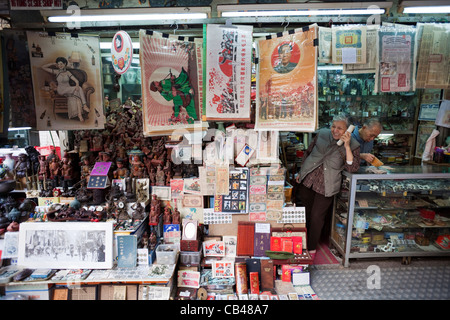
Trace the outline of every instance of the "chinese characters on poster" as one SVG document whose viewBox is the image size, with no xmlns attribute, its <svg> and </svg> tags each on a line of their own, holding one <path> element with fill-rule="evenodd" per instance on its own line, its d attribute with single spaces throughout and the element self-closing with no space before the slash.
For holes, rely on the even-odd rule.
<svg viewBox="0 0 450 320">
<path fill-rule="evenodd" d="M 270 39 L 265 38 L 257 40 L 257 45 L 259 60 L 257 72 L 257 92 L 255 130 L 274 130 L 311 132 L 317 129 L 317 40 L 318 29 L 316 24 L 289 32 L 284 32 L 282 37 L 275 36 Z"/>
</svg>

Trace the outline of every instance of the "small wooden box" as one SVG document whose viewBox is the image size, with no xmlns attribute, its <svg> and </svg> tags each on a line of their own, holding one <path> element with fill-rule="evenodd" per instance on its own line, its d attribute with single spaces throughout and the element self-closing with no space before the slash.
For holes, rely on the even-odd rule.
<svg viewBox="0 0 450 320">
<path fill-rule="evenodd" d="M 196 252 L 200 251 L 200 241 L 198 240 L 180 240 L 180 251 L 185 251 Z"/>
</svg>

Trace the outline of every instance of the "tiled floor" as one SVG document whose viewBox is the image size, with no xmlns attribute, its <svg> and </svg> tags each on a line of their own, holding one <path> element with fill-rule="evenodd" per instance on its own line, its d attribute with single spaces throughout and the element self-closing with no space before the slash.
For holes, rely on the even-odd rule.
<svg viewBox="0 0 450 320">
<path fill-rule="evenodd" d="M 350 265 L 346 268 L 341 265 L 320 265 L 311 267 L 311 286 L 321 300 L 384 300 L 388 299 L 397 300 L 450 300 L 450 258 L 413 258 L 410 264 L 404 265 L 401 258 L 373 259 L 350 259 Z"/>
</svg>

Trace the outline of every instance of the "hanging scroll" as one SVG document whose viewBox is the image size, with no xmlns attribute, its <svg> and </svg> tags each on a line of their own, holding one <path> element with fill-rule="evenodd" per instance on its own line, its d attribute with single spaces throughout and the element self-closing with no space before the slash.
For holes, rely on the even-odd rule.
<svg viewBox="0 0 450 320">
<path fill-rule="evenodd" d="M 250 121 L 250 99 L 251 77 L 252 45 L 252 26 L 232 26 L 208 24 L 207 28 L 206 55 L 206 81 L 208 89 L 206 92 L 206 120 L 224 120 L 231 121 L 235 120 L 246 121 Z"/>
<path fill-rule="evenodd" d="M 145 136 L 174 134 L 174 130 L 183 130 L 192 131 L 197 127 L 200 131 L 202 127 L 201 118 L 201 109 L 199 101 L 200 89 L 199 82 L 202 76 L 201 71 L 198 67 L 198 56 L 194 39 L 185 38 L 181 39 L 177 37 L 146 30 L 140 30 L 140 62 L 141 68 L 143 111 L 143 132 Z"/>
<path fill-rule="evenodd" d="M 257 40 L 257 47 L 259 59 L 257 70 L 257 89 L 255 130 L 275 130 L 309 132 L 315 131 L 317 127 L 317 58 L 318 28 L 315 24 L 304 28 L 284 32 L 280 35 L 275 35 Z"/>
<path fill-rule="evenodd" d="M 30 48 L 29 52 L 36 110 L 36 121 L 38 130 L 69 130 L 104 129 L 105 117 L 103 111 L 103 98 L 99 38 L 98 36 L 63 33 L 27 32 L 28 43 Z"/>
<path fill-rule="evenodd" d="M 379 77 L 379 92 L 409 92 L 415 90 L 415 63 L 416 59 L 415 55 L 416 29 L 408 26 L 406 27 L 381 27 L 379 34 L 379 64 L 378 69 Z"/>
</svg>

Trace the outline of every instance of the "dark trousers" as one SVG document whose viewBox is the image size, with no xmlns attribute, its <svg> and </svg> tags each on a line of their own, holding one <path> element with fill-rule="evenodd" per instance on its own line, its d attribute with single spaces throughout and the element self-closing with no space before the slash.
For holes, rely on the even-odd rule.
<svg viewBox="0 0 450 320">
<path fill-rule="evenodd" d="M 333 196 L 329 197 L 317 193 L 310 188 L 308 188 L 301 183 L 298 187 L 298 195 L 300 199 L 303 206 L 305 206 L 306 219 L 307 237 L 307 250 L 315 250 L 320 238 L 321 233 L 324 223 L 326 217 L 329 209 L 333 202 Z"/>
</svg>

